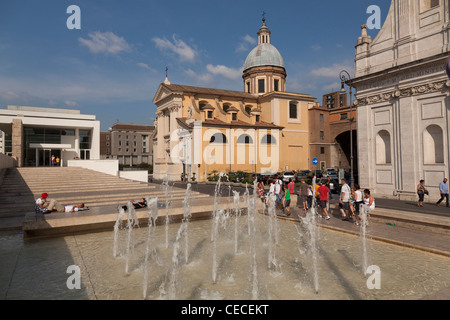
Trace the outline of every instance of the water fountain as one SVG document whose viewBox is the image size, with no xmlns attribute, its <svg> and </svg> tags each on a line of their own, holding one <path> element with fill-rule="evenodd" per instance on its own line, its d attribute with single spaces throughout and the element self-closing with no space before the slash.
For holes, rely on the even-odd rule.
<svg viewBox="0 0 450 320">
<path fill-rule="evenodd" d="M 234 253 L 236 254 L 238 253 L 239 235 L 239 217 L 241 216 L 240 201 L 240 196 L 239 192 L 235 191 L 233 191 L 233 200 L 234 210 L 235 224 L 234 233 L 235 239 L 234 237 L 235 242 Z"/>
<path fill-rule="evenodd" d="M 310 210 L 295 223 L 278 220 L 275 204 L 275 196 L 270 197 L 267 215 L 259 211 L 259 203 L 255 184 L 253 195 L 247 185 L 243 197 L 237 191 L 233 191 L 233 197 L 228 200 L 230 204 L 227 209 L 219 208 L 218 204 L 221 182 L 221 175 L 215 187 L 215 194 L 211 220 L 203 222 L 191 221 L 191 185 L 187 186 L 186 193 L 183 203 L 183 218 L 176 233 L 169 233 L 169 237 L 172 241 L 167 249 L 162 248 L 168 232 L 163 228 L 155 228 L 157 210 L 157 199 L 147 199 L 149 206 L 149 227 L 146 238 L 144 254 L 143 290 L 144 298 L 161 299 L 259 299 L 309 297 L 315 296 L 323 298 L 331 287 L 341 289 L 352 287 L 352 282 L 345 282 L 347 274 L 334 264 L 334 259 L 329 256 L 329 242 L 321 248 L 321 244 L 331 240 L 321 236 L 322 232 L 317 223 L 318 209 L 315 199 Z M 367 212 L 361 207 L 362 219 L 361 234 L 363 254 L 363 269 L 367 270 L 368 259 L 366 229 Z M 351 273 L 352 281 L 365 285 L 365 276 Z M 300 238 L 297 255 L 289 246 L 296 236 Z M 114 236 L 114 257 L 120 256 L 118 248 L 118 240 Z M 350 297 L 357 298 L 363 289 L 346 292 Z M 131 228 L 127 228 L 126 248 L 130 248 Z M 352 261 L 360 259 L 357 251 L 362 246 L 355 246 Z M 133 226 L 133 210 L 128 213 L 128 226 Z M 158 256 L 161 261 L 153 265 L 152 256 Z M 247 206 L 247 217 L 243 216 L 242 204 Z M 123 219 L 125 213 L 120 209 L 117 220 Z M 150 253 L 158 247 L 158 255 Z M 333 235 L 333 246 L 335 237 L 346 237 L 342 235 Z M 366 297 L 372 297 L 371 292 L 365 292 Z M 130 255 L 130 250 L 125 253 L 127 260 Z M 147 289 L 150 282 L 153 290 Z M 134 273 L 139 273 L 140 269 L 134 269 Z M 337 281 L 340 285 L 329 285 Z M 155 292 L 159 292 L 159 297 L 154 296 Z M 119 229 L 115 225 L 114 234 Z M 341 244 L 343 240 L 338 240 L 337 245 Z M 233 227 L 228 229 L 229 221 Z M 289 229 L 297 231 L 294 235 Z M 209 222 L 212 226 L 205 228 Z M 334 249 L 337 253 L 343 250 Z M 204 277 L 208 273 L 212 277 Z M 279 227 L 283 230 L 280 234 Z"/>
<path fill-rule="evenodd" d="M 158 215 L 158 198 L 146 198 L 148 209 L 148 221 L 146 243 L 145 255 L 144 262 L 144 271 L 143 290 L 143 294 L 144 300 L 147 296 L 148 276 L 149 261 L 152 241 L 151 240 L 151 235 L 154 230 L 156 226 L 156 222 Z"/>
<path fill-rule="evenodd" d="M 128 275 L 129 273 L 129 269 L 130 261 L 132 257 L 133 253 L 133 248 L 134 246 L 132 241 L 133 239 L 133 232 L 134 228 L 139 226 L 139 221 L 137 218 L 135 209 L 132 203 L 128 201 L 127 220 L 127 230 L 128 228 L 127 236 L 126 257 L 125 270 L 125 274 Z"/>
<path fill-rule="evenodd" d="M 363 267 L 363 272 L 366 276 L 368 266 L 368 262 L 367 243 L 367 237 L 366 237 L 368 221 L 368 213 L 370 212 L 370 208 L 365 204 L 361 204 L 360 207 L 360 216 L 361 220 L 360 227 L 360 236 L 362 241 L 363 261 L 362 265 Z"/>
<path fill-rule="evenodd" d="M 309 248 L 311 253 L 312 267 L 313 276 L 314 282 L 314 286 L 316 294 L 319 292 L 319 287 L 318 264 L 318 250 L 317 246 L 318 236 L 318 228 L 316 220 L 317 214 L 317 206 L 316 199 L 315 188 L 313 188 L 313 196 L 311 209 L 307 211 L 305 218 L 301 218 L 302 223 L 305 225 L 309 235 Z M 316 184 L 316 177 L 314 177 L 312 183 L 314 187 Z"/>
<path fill-rule="evenodd" d="M 165 221 L 166 241 L 166 248 L 170 247 L 169 246 L 169 223 L 170 225 L 169 213 L 171 202 L 172 197 L 173 193 L 171 192 L 171 188 L 169 183 L 168 174 L 166 173 L 163 180 L 162 187 L 164 192 L 165 204 Z"/>
</svg>

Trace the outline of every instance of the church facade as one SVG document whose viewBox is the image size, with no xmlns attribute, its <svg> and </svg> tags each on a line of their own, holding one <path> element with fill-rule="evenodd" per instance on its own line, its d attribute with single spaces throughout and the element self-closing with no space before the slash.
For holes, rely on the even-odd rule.
<svg viewBox="0 0 450 320">
<path fill-rule="evenodd" d="M 258 44 L 249 54 L 245 62 L 243 73 L 244 91 L 236 91 L 172 84 L 167 78 L 159 87 L 152 102 L 157 106 L 154 139 L 154 179 L 162 179 L 167 175 L 168 181 L 179 181 L 182 174 L 187 174 L 189 178 L 195 177 L 196 181 L 205 181 L 212 172 L 234 172 L 241 171 L 249 173 L 266 174 L 308 168 L 309 159 L 308 122 L 308 110 L 314 106 L 316 98 L 309 95 L 286 92 L 286 80 L 287 74 L 282 56 L 271 43 L 271 33 L 263 18 L 263 24 L 258 33 Z"/>
<path fill-rule="evenodd" d="M 439 183 L 449 175 L 449 162 L 450 158 L 449 141 L 450 100 L 449 95 L 450 82 L 445 71 L 446 62 L 449 56 L 450 42 L 450 31 L 449 0 L 393 0 L 386 21 L 374 40 L 367 36 L 366 25 L 362 26 L 362 33 L 356 45 L 355 66 L 355 77 L 348 83 L 357 89 L 355 104 L 357 108 L 358 154 L 360 186 L 372 189 L 376 195 L 390 197 L 397 196 L 417 200 L 416 192 L 419 181 L 423 179 L 433 201 L 439 199 Z"/>
</svg>

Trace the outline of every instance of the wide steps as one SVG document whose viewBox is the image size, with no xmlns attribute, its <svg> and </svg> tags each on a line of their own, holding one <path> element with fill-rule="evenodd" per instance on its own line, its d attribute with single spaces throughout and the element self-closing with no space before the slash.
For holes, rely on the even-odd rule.
<svg viewBox="0 0 450 320">
<path fill-rule="evenodd" d="M 178 188 L 170 188 L 168 197 L 162 186 L 133 181 L 81 168 L 16 168 L 7 170 L 0 186 L 0 218 L 17 217 L 24 216 L 29 212 L 34 212 L 34 205 L 36 200 L 44 192 L 49 193 L 49 199 L 54 199 L 64 205 L 73 205 L 83 201 L 88 207 L 117 206 L 125 205 L 131 200 L 150 197 L 157 197 L 160 202 L 171 201 L 182 201 L 185 196 L 185 190 Z M 192 197 L 196 199 L 208 198 L 211 196 L 192 191 Z"/>
</svg>

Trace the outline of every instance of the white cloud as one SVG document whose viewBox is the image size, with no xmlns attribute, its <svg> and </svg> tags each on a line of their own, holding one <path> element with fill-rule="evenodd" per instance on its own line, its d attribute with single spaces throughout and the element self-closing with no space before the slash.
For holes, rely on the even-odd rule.
<svg viewBox="0 0 450 320">
<path fill-rule="evenodd" d="M 343 70 L 347 70 L 351 75 L 353 72 L 353 67 L 349 65 L 345 64 L 334 64 L 331 66 L 314 69 L 310 71 L 310 75 L 318 77 L 335 78 L 339 78 L 339 73 Z"/>
<path fill-rule="evenodd" d="M 156 37 L 152 39 L 155 43 L 157 48 L 158 48 L 162 51 L 168 50 L 178 55 L 180 61 L 186 61 L 193 62 L 197 56 L 197 52 L 183 41 L 179 39 L 173 34 L 173 43 L 169 40 Z"/>
<path fill-rule="evenodd" d="M 156 72 L 157 71 L 146 64 L 141 62 L 139 63 L 136 64 L 136 65 L 142 68 L 152 72 Z"/>
<path fill-rule="evenodd" d="M 323 90 L 328 92 L 340 90 L 341 86 L 340 82 L 333 82 L 333 83 L 323 86 Z"/>
<path fill-rule="evenodd" d="M 222 65 L 218 65 L 214 66 L 210 64 L 208 64 L 206 68 L 211 73 L 215 75 L 220 75 L 226 78 L 231 80 L 235 80 L 239 79 L 242 75 L 242 70 L 239 70 L 227 67 Z"/>
<path fill-rule="evenodd" d="M 250 46 L 253 45 L 255 45 L 257 42 L 255 38 L 247 34 L 243 37 L 242 37 L 241 41 L 236 49 L 236 52 L 246 52 L 250 50 Z"/>
<path fill-rule="evenodd" d="M 88 35 L 90 39 L 86 39 L 80 38 L 78 39 L 81 45 L 88 47 L 91 52 L 95 54 L 99 53 L 112 54 L 117 54 L 123 51 L 130 51 L 130 46 L 124 38 L 118 36 L 111 32 L 96 32 L 90 33 Z"/>
<path fill-rule="evenodd" d="M 65 100 L 64 102 L 66 106 L 73 107 L 79 106 L 77 102 L 69 100 Z"/>
<path fill-rule="evenodd" d="M 321 46 L 319 45 L 312 45 L 311 48 L 313 51 L 317 51 L 321 50 Z"/>
<path fill-rule="evenodd" d="M 203 74 L 199 74 L 194 71 L 190 69 L 184 71 L 190 78 L 196 82 L 207 83 L 209 83 L 213 81 L 214 79 L 213 75 L 207 73 Z"/>
</svg>

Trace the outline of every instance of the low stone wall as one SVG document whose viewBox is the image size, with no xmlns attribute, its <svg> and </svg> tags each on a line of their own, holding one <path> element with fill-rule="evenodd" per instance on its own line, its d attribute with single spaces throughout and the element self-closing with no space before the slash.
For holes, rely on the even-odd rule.
<svg viewBox="0 0 450 320">
<path fill-rule="evenodd" d="M 119 176 L 120 178 L 124 178 L 130 180 L 137 181 L 145 183 L 148 183 L 148 170 L 132 170 L 128 171 L 119 171 Z"/>
<path fill-rule="evenodd" d="M 16 159 L 6 155 L 2 154 L 0 154 L 0 170 L 4 169 L 9 168 L 17 167 L 17 161 Z"/>
<path fill-rule="evenodd" d="M 115 176 L 118 176 L 119 169 L 119 165 L 118 160 L 67 160 L 67 167 L 79 167 L 96 171 L 104 173 Z"/>
</svg>

